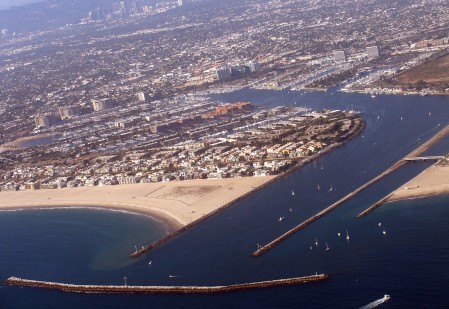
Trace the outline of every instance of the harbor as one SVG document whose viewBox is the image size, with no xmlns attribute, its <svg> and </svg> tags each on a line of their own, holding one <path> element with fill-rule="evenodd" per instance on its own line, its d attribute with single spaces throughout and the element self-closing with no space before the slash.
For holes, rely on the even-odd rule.
<svg viewBox="0 0 449 309">
<path fill-rule="evenodd" d="M 407 160 L 407 158 L 415 158 L 419 156 L 431 147 L 440 141 L 449 134 L 449 124 L 432 137 L 414 150 L 408 155 L 394 164 L 386 170 L 366 183 L 315 215 L 309 218 L 272 241 L 265 245 L 258 247 L 258 249 L 251 254 L 253 257 L 257 257 L 267 252 L 297 232 L 303 229 L 312 223 L 344 203 L 359 193 L 372 185 L 381 179 L 390 174 L 408 162 L 413 162 L 413 160 Z M 377 202 L 358 215 L 359 218 L 364 216 L 373 211 L 387 201 L 390 195 L 388 195 Z M 436 156 L 432 156 L 430 159 L 434 160 Z M 422 160 L 424 157 L 420 157 Z"/>
<path fill-rule="evenodd" d="M 265 244 L 339 199 L 376 176 L 409 153 L 447 124 L 447 99 L 439 97 L 403 96 L 378 96 L 373 101 L 370 96 L 327 91 L 322 93 L 306 93 L 300 99 L 297 94 L 264 92 L 253 100 L 262 104 L 296 102 L 315 108 L 353 108 L 361 111 L 368 125 L 361 136 L 265 187 L 154 250 L 136 259 L 127 258 L 135 246 L 140 247 L 166 235 L 163 226 L 157 237 L 149 237 L 153 223 L 144 217 L 123 213 L 87 210 L 44 210 L 6 211 L 2 213 L 3 259 L 1 272 L 3 280 L 13 275 L 17 277 L 77 284 L 123 285 L 123 275 L 128 276 L 128 285 L 189 286 L 211 286 L 260 281 L 273 278 L 289 278 L 304 274 L 327 273 L 331 275 L 330 280 L 308 284 L 212 294 L 75 293 L 44 289 L 2 285 L 0 308 L 27 308 L 35 306 L 49 308 L 109 307 L 114 308 L 155 306 L 160 307 L 201 307 L 230 308 L 237 306 L 253 307 L 330 308 L 340 304 L 353 308 L 359 308 L 387 294 L 392 295 L 387 305 L 409 307 L 418 304 L 422 307 L 447 306 L 444 290 L 448 277 L 438 276 L 447 269 L 444 263 L 447 251 L 447 197 L 438 197 L 389 203 L 360 220 L 354 216 L 398 187 L 404 193 L 414 193 L 424 188 L 422 181 L 417 182 L 420 188 L 405 183 L 427 168 L 431 163 L 409 163 L 317 221 L 260 259 L 250 257 L 257 243 Z M 448 143 L 447 138 L 424 156 L 442 154 Z M 421 260 L 433 255 L 438 262 L 429 267 Z M 248 99 L 245 92 L 229 101 Z M 139 195 L 132 199 L 123 193 L 130 203 L 140 202 Z M 409 292 L 419 287 L 419 296 Z M 350 241 L 346 240 L 345 227 L 350 234 Z M 119 255 L 113 264 L 107 261 Z M 69 194 L 71 190 L 65 189 L 61 193 Z M 331 251 L 325 251 L 327 241 Z M 33 255 L 26 254 L 33 247 Z M 315 236 L 320 244 L 315 247 Z M 35 247 L 39 242 L 47 245 Z M 279 216 L 286 218 L 278 223 Z"/>
</svg>

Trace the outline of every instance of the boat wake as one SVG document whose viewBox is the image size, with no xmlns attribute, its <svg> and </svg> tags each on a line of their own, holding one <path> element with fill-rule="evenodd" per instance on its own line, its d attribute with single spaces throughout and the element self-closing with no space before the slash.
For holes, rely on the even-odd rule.
<svg viewBox="0 0 449 309">
<path fill-rule="evenodd" d="M 383 298 L 379 299 L 364 306 L 359 309 L 369 309 L 374 308 L 382 304 L 390 299 L 390 296 L 387 294 L 385 294 Z"/>
</svg>

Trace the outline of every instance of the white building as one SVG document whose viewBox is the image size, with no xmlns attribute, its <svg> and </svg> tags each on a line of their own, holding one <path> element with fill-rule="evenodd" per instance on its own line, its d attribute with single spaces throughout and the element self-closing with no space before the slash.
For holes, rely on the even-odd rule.
<svg viewBox="0 0 449 309">
<path fill-rule="evenodd" d="M 370 46 L 372 47 L 367 47 L 366 49 L 368 58 L 375 58 L 379 57 L 379 51 L 377 46 Z"/>
</svg>

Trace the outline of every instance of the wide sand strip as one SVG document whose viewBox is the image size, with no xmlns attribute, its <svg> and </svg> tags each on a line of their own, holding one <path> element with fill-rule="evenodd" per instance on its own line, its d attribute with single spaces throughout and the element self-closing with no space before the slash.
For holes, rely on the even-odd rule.
<svg viewBox="0 0 449 309">
<path fill-rule="evenodd" d="M 151 215 L 162 219 L 176 229 L 186 225 L 250 192 L 272 180 L 276 176 L 267 176 L 263 177 L 253 177 L 218 179 L 177 181 L 142 184 L 134 184 L 111 186 L 103 186 L 37 190 L 0 192 L 0 209 L 17 208 L 56 207 L 79 206 L 97 207 L 126 210 Z"/>
<path fill-rule="evenodd" d="M 436 164 L 430 167 L 413 179 L 402 186 L 391 194 L 387 201 L 392 201 L 425 197 L 449 193 L 449 165 Z"/>
</svg>

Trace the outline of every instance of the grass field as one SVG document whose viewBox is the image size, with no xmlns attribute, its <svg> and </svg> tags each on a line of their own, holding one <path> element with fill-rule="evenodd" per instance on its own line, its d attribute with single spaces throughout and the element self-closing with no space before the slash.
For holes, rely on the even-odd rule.
<svg viewBox="0 0 449 309">
<path fill-rule="evenodd" d="M 414 68 L 401 74 L 399 74 L 396 78 L 400 84 L 404 85 L 411 84 L 416 84 L 418 81 L 423 80 L 430 85 L 441 85 L 449 82 L 449 54 L 446 55 L 432 61 L 425 63 Z"/>
</svg>

